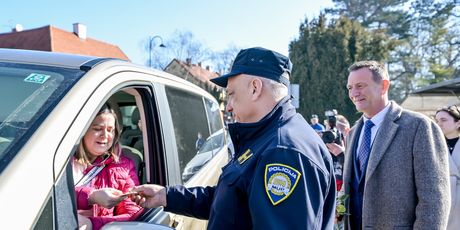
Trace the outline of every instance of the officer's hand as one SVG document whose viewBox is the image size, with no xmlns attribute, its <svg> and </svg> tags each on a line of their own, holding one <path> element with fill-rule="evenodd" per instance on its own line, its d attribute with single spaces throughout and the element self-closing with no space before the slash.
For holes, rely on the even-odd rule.
<svg viewBox="0 0 460 230">
<path fill-rule="evenodd" d="M 138 186 L 132 189 L 131 192 L 138 192 L 138 194 L 129 197 L 135 202 L 142 207 L 147 208 L 155 208 L 161 206 L 166 207 L 167 203 L 166 202 L 166 188 L 160 185 L 148 184 L 149 185 L 144 185 Z"/>
<path fill-rule="evenodd" d="M 89 195 L 88 202 L 89 200 L 89 204 L 98 204 L 106 208 L 112 208 L 124 199 L 127 197 L 122 196 L 123 192 L 113 188 L 102 188 L 100 189 L 96 189 L 92 191 Z"/>
<path fill-rule="evenodd" d="M 342 146 L 335 143 L 327 143 L 326 145 L 329 151 L 330 152 L 336 156 L 337 156 L 341 153 L 345 151 L 345 147 Z"/>
</svg>

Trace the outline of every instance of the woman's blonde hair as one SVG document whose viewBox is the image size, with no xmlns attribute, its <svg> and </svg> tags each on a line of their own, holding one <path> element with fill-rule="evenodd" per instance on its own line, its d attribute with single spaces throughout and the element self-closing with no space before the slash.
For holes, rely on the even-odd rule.
<svg viewBox="0 0 460 230">
<path fill-rule="evenodd" d="M 106 103 L 105 103 L 99 111 L 96 116 L 96 117 L 102 114 L 110 113 L 115 119 L 115 131 L 112 145 L 108 150 L 106 154 L 111 155 L 111 156 L 115 162 L 118 162 L 119 160 L 121 149 L 121 145 L 120 147 L 119 141 L 121 130 L 119 123 L 118 118 L 114 110 Z M 83 137 L 79 144 L 78 148 L 75 155 L 77 162 L 83 165 L 87 166 L 91 165 L 89 154 L 84 144 Z M 89 129 L 92 126 L 90 125 L 91 126 L 87 128 Z"/>
</svg>

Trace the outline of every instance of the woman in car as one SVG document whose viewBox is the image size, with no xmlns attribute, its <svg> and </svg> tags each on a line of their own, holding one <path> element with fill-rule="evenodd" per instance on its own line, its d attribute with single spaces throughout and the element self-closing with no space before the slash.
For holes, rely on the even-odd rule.
<svg viewBox="0 0 460 230">
<path fill-rule="evenodd" d="M 105 224 L 114 221 L 127 221 L 135 219 L 141 214 L 142 208 L 124 196 L 121 195 L 140 183 L 139 182 L 133 161 L 123 155 L 119 142 L 120 130 L 117 117 L 114 111 L 106 104 L 105 104 L 98 113 L 85 134 L 74 156 L 73 163 L 73 172 L 74 178 L 78 213 L 79 215 L 79 223 L 82 229 L 99 229 Z M 107 195 L 109 192 L 113 196 L 118 196 L 121 202 L 112 204 L 102 204 L 97 202 L 97 196 L 103 194 Z"/>
<path fill-rule="evenodd" d="M 440 127 L 446 139 L 447 144 L 449 151 L 449 168 L 450 174 L 451 196 L 451 209 L 450 211 L 447 229 L 448 230 L 460 229 L 460 159 L 460 144 L 459 140 L 460 132 L 460 111 L 458 107 L 454 105 L 454 106 L 445 107 L 437 110 L 436 115 L 436 122 Z"/>
</svg>

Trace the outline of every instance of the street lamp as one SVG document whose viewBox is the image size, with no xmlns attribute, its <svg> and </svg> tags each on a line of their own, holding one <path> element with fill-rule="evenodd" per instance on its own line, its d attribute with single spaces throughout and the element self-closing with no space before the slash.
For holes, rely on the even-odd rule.
<svg viewBox="0 0 460 230">
<path fill-rule="evenodd" d="M 153 43 L 156 38 L 160 39 L 160 43 L 159 47 L 163 48 L 167 47 L 163 44 L 163 40 L 161 36 L 155 35 L 157 36 L 150 37 L 149 40 L 149 65 L 151 69 L 152 67 L 152 50 L 154 46 Z"/>
</svg>

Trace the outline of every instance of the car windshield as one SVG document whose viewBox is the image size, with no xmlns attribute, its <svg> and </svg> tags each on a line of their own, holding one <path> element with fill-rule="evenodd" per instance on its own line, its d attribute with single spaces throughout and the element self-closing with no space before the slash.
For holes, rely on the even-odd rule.
<svg viewBox="0 0 460 230">
<path fill-rule="evenodd" d="M 41 123 L 62 97 L 83 73 L 83 72 L 77 69 L 71 69 L 43 66 L 6 63 L 0 63 L 0 97 L 2 102 L 0 109 L 0 172 L 6 165 L 16 154 L 39 125 Z"/>
</svg>

